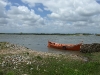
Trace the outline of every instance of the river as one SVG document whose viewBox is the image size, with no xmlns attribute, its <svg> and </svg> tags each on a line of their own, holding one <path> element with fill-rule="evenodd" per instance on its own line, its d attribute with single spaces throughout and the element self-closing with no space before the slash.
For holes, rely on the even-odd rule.
<svg viewBox="0 0 100 75">
<path fill-rule="evenodd" d="M 82 42 L 86 44 L 93 43 L 100 43 L 100 36 L 90 35 L 83 35 L 79 36 L 73 35 L 14 35 L 0 34 L 0 42 L 8 42 L 24 46 L 37 51 L 47 52 L 60 53 L 69 53 L 67 54 L 72 53 L 79 53 L 79 51 L 69 51 L 59 50 L 51 48 L 48 48 L 47 46 L 48 40 L 51 41 L 61 43 L 67 43 L 68 44 L 69 43 L 74 44 L 81 43 L 79 42 L 84 41 Z"/>
</svg>

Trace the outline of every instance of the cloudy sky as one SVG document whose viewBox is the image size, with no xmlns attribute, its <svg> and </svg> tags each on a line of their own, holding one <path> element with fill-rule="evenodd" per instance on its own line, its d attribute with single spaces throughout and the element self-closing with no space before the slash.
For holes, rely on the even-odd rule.
<svg viewBox="0 0 100 75">
<path fill-rule="evenodd" d="M 10 33 L 16 33 L 21 32 L 30 33 L 100 33 L 100 0 L 0 0 L 0 33 L 5 33 L 3 32 Z"/>
</svg>

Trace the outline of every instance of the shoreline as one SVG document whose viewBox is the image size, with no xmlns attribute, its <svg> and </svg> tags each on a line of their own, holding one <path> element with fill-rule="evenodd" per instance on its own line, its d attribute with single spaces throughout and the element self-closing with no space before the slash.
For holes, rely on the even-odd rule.
<svg viewBox="0 0 100 75">
<path fill-rule="evenodd" d="M 87 61 L 88 61 L 88 58 L 78 55 L 74 54 L 67 55 L 69 54 L 64 54 L 60 53 L 62 54 L 57 53 L 53 53 L 38 51 L 36 51 L 23 46 L 15 44 L 13 44 L 6 42 L 2 42 L 3 45 L 0 46 L 4 46 L 3 49 L 0 50 L 0 56 L 2 54 L 6 55 L 4 54 L 8 55 L 6 54 L 20 54 L 24 55 L 22 54 L 30 55 L 39 56 L 43 57 L 43 58 L 52 56 L 55 57 L 59 57 L 64 56 L 64 58 L 68 58 L 76 60 Z"/>
<path fill-rule="evenodd" d="M 100 73 L 99 71 L 100 67 L 99 68 L 100 64 L 100 61 L 99 56 L 100 58 L 100 54 L 99 52 L 97 53 L 93 53 L 85 54 L 82 56 L 70 54 L 71 55 L 63 54 L 52 53 L 36 51 L 16 44 L 12 44 L 7 42 L 3 42 L 1 43 L 0 41 L 0 75 L 48 75 L 46 74 L 51 75 L 60 75 L 64 74 L 64 75 L 68 74 L 69 75 L 73 75 L 77 74 L 78 75 L 82 74 L 84 75 L 91 74 L 92 71 L 93 74 L 91 75 L 99 75 Z"/>
</svg>

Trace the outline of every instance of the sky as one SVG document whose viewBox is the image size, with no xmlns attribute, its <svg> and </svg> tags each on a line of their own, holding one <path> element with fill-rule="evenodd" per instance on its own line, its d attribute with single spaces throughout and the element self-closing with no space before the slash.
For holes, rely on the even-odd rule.
<svg viewBox="0 0 100 75">
<path fill-rule="evenodd" d="M 0 0 L 0 33 L 21 33 L 19 32 L 26 33 L 100 33 L 100 0 Z"/>
</svg>

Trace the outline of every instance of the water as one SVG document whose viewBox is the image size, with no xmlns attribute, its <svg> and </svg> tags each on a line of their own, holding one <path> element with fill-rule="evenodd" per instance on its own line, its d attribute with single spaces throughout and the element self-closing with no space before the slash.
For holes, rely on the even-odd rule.
<svg viewBox="0 0 100 75">
<path fill-rule="evenodd" d="M 91 35 L 87 36 L 81 36 L 69 35 L 71 36 L 67 35 L 9 35 L 5 34 L 7 35 L 1 34 L 0 35 L 0 42 L 4 42 L 4 41 L 12 43 L 17 44 L 28 47 L 29 48 L 37 51 L 48 52 L 58 53 L 56 52 L 61 53 L 69 53 L 67 54 L 74 53 L 81 53 L 78 51 L 67 51 L 61 50 L 50 48 L 47 47 L 48 40 L 51 41 L 61 43 L 69 43 L 76 44 L 81 42 L 82 40 L 84 44 L 85 43 L 89 43 L 87 44 L 92 43 L 100 43 L 100 36 Z"/>
</svg>

